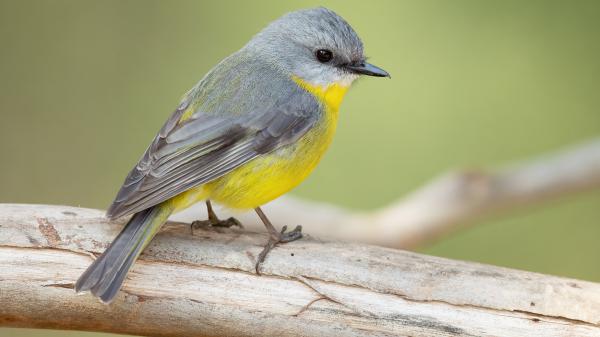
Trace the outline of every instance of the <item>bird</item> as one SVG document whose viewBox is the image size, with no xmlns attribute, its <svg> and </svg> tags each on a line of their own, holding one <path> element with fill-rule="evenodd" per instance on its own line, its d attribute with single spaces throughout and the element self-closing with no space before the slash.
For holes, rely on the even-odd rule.
<svg viewBox="0 0 600 337">
<path fill-rule="evenodd" d="M 330 9 L 319 7 L 290 12 L 270 23 L 239 50 L 222 60 L 183 96 L 178 106 L 161 128 L 139 161 L 127 176 L 106 214 L 110 220 L 132 215 L 123 229 L 104 252 L 89 266 L 76 282 L 75 289 L 78 293 L 88 291 L 105 303 L 113 302 L 133 264 L 171 214 L 199 202 L 206 202 L 208 220 L 201 222 L 217 226 L 229 226 L 239 224 L 235 218 L 220 220 L 214 211 L 211 200 L 232 210 L 255 210 L 268 232 L 268 241 L 259 255 L 255 266 L 257 274 L 269 251 L 278 245 L 302 238 L 301 225 L 288 232 L 285 225 L 279 232 L 263 212 L 261 206 L 289 191 L 302 182 L 315 168 L 332 141 L 336 129 L 341 101 L 352 83 L 361 76 L 390 77 L 383 69 L 366 62 L 362 41 L 352 27 L 340 16 Z"/>
</svg>

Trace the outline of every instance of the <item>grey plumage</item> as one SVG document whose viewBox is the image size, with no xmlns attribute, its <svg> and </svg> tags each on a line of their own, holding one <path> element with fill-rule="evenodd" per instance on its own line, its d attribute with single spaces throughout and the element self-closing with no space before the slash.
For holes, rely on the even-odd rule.
<svg viewBox="0 0 600 337">
<path fill-rule="evenodd" d="M 137 164 L 127 177 L 117 196 L 107 212 L 108 217 L 115 218 L 137 212 L 160 203 L 189 189 L 211 181 L 229 172 L 259 155 L 293 143 L 308 131 L 319 119 L 321 111 L 319 104 L 313 96 L 296 85 L 291 78 L 291 74 L 303 74 L 303 79 L 317 83 L 321 81 L 335 82 L 341 75 L 352 79 L 355 75 L 343 74 L 343 69 L 330 66 L 320 66 L 314 59 L 313 49 L 325 47 L 333 50 L 340 65 L 362 57 L 362 43 L 352 28 L 340 16 L 325 8 L 314 8 L 290 13 L 273 22 L 251 40 L 244 48 L 225 59 L 206 75 L 184 98 L 177 109 L 167 121 Z M 184 113 L 190 108 L 194 110 L 192 117 L 180 122 Z M 287 54 L 294 57 L 281 57 Z"/>
<path fill-rule="evenodd" d="M 272 23 L 258 34 L 243 48 L 222 61 L 185 95 L 177 108 L 163 126 L 137 164 L 131 171 L 107 212 L 109 219 L 134 214 L 123 230 L 104 253 L 89 267 L 76 283 L 76 291 L 89 290 L 105 302 L 110 302 L 116 295 L 131 266 L 175 208 L 168 200 L 190 189 L 207 183 L 262 155 L 277 151 L 293 150 L 301 138 L 314 128 L 315 133 L 322 132 L 324 108 L 316 97 L 295 82 L 298 78 L 311 85 L 325 87 L 332 84 L 348 86 L 361 74 L 380 76 L 388 75 L 383 70 L 365 63 L 362 43 L 352 28 L 338 15 L 324 7 L 289 13 Z M 323 63 L 316 55 L 322 48 L 333 54 L 332 58 Z M 307 143 L 318 144 L 319 138 L 310 138 Z"/>
<path fill-rule="evenodd" d="M 157 207 L 152 207 L 135 214 L 103 254 L 96 259 L 79 278 L 75 285 L 76 292 L 90 291 L 101 300 L 106 303 L 110 302 L 114 298 L 121 286 L 129 270 L 142 251 L 147 245 L 163 223 L 171 213 L 169 209 Z"/>
<path fill-rule="evenodd" d="M 274 76 L 268 80 L 257 80 L 247 72 L 259 70 L 272 75 L 280 70 L 259 60 L 254 60 L 242 50 L 216 68 L 186 96 L 179 107 L 165 124 L 135 168 L 131 171 L 107 213 L 109 217 L 114 218 L 137 212 L 160 203 L 191 188 L 218 178 L 259 155 L 292 143 L 306 133 L 319 118 L 319 104 L 313 96 L 300 88 L 287 76 Z M 196 101 L 198 105 L 193 116 L 177 124 L 188 107 L 193 106 Z"/>
<path fill-rule="evenodd" d="M 304 80 L 313 84 L 327 85 L 341 81 L 350 83 L 358 77 L 344 69 L 343 65 L 358 62 L 364 61 L 363 43 L 352 27 L 341 17 L 334 12 L 323 7 L 290 12 L 274 21 L 253 38 L 245 48 L 252 49 L 254 53 L 259 53 L 283 69 L 288 73 L 301 75 Z M 327 49 L 333 51 L 334 59 L 330 64 L 320 64 L 314 60 L 314 52 L 318 49 Z"/>
</svg>

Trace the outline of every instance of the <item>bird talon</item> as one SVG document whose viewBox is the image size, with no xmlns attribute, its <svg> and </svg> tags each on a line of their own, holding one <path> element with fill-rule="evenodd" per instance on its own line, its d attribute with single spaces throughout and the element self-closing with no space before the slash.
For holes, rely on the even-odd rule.
<svg viewBox="0 0 600 337">
<path fill-rule="evenodd" d="M 241 224 L 237 219 L 233 218 L 230 218 L 226 220 L 218 220 L 215 222 L 211 222 L 211 227 L 219 227 L 224 228 L 237 227 L 244 228 Z"/>
<path fill-rule="evenodd" d="M 205 228 L 211 226 L 210 221 L 208 220 L 196 220 L 191 223 L 190 226 L 191 235 L 194 235 L 194 230 L 196 229 Z"/>
<path fill-rule="evenodd" d="M 255 270 L 257 275 L 261 275 L 260 271 L 260 267 L 266 258 L 270 251 L 278 245 L 295 241 L 303 237 L 302 230 L 302 226 L 298 226 L 293 230 L 287 233 L 287 226 L 284 225 L 279 233 L 275 231 L 269 235 L 269 239 L 267 243 L 263 248 L 257 259 L 255 266 Z"/>
<path fill-rule="evenodd" d="M 240 221 L 233 217 L 231 217 L 224 221 L 225 222 L 225 226 L 223 227 L 238 227 L 242 229 L 244 228 L 244 227 Z"/>
<path fill-rule="evenodd" d="M 193 231 L 194 229 L 210 227 L 223 227 L 227 228 L 234 227 L 244 228 L 240 221 L 233 217 L 231 217 L 226 220 L 220 220 L 214 211 L 211 204 L 208 199 L 206 202 L 208 216 L 208 220 L 197 220 L 192 222 L 190 226 L 191 231 L 193 236 Z"/>
</svg>

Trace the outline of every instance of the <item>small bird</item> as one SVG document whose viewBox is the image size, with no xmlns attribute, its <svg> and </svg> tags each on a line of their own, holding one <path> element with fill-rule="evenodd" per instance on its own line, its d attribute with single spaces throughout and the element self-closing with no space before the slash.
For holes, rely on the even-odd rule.
<svg viewBox="0 0 600 337">
<path fill-rule="evenodd" d="M 233 218 L 219 220 L 212 207 L 211 200 L 232 209 L 254 209 L 268 230 L 269 240 L 257 259 L 256 268 L 257 273 L 268 252 L 278 244 L 293 241 L 302 237 L 300 225 L 288 233 L 285 225 L 281 231 L 277 231 L 259 207 L 293 189 L 311 173 L 332 141 L 336 128 L 340 104 L 350 85 L 361 75 L 389 77 L 387 72 L 366 62 L 362 42 L 351 26 L 333 11 L 321 7 L 288 13 L 270 24 L 255 36 L 241 49 L 220 62 L 184 96 L 176 109 L 155 137 L 140 160 L 128 176 L 107 212 L 107 218 L 113 219 L 133 214 L 124 228 L 102 255 L 97 258 L 78 279 L 75 286 L 77 292 L 89 291 L 103 302 L 110 303 L 115 297 L 132 265 L 172 213 L 182 210 L 198 202 L 206 202 L 209 220 L 200 222 L 216 226 L 231 226 L 239 223 Z"/>
</svg>

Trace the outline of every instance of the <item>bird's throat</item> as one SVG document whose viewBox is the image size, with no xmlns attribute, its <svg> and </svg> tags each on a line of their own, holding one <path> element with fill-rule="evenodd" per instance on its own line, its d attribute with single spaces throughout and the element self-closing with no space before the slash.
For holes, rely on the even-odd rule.
<svg viewBox="0 0 600 337">
<path fill-rule="evenodd" d="M 293 76 L 292 79 L 297 85 L 314 95 L 320 102 L 324 104 L 327 110 L 337 113 L 344 97 L 348 89 L 348 86 L 335 83 L 325 86 L 311 84 L 296 76 Z"/>
</svg>

